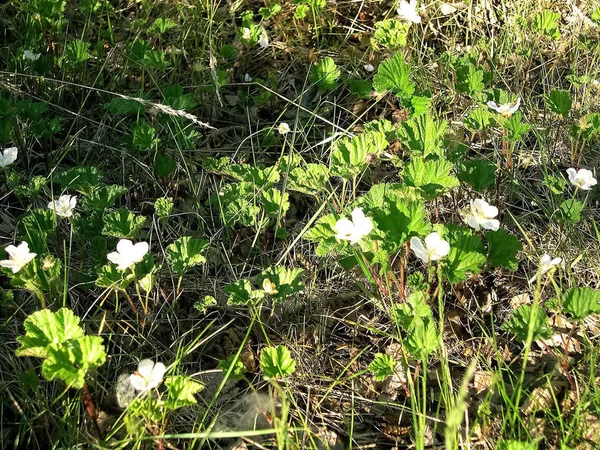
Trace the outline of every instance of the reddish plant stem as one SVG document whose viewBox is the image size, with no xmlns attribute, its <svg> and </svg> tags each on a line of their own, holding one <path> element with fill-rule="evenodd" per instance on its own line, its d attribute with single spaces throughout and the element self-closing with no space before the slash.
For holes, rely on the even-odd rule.
<svg viewBox="0 0 600 450">
<path fill-rule="evenodd" d="M 87 384 L 84 384 L 82 391 L 82 401 L 84 405 L 86 411 L 93 423 L 99 440 L 103 439 L 101 430 L 98 421 L 97 411 Z"/>
</svg>

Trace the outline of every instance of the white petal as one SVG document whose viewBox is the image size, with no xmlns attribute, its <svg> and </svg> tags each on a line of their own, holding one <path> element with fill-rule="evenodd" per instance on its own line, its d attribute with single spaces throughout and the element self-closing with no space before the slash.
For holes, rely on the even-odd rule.
<svg viewBox="0 0 600 450">
<path fill-rule="evenodd" d="M 417 237 L 413 237 L 410 239 L 411 249 L 419 259 L 428 264 L 430 257 L 429 259 L 429 254 L 425 248 L 421 240 Z"/>
<path fill-rule="evenodd" d="M 474 216 L 469 214 L 465 216 L 465 220 L 470 227 L 477 231 L 480 229 L 480 224 L 478 220 Z"/>
<path fill-rule="evenodd" d="M 570 168 L 566 170 L 569 180 L 572 184 L 575 184 L 575 180 L 577 172 L 576 171 L 574 168 Z"/>
<path fill-rule="evenodd" d="M 492 101 L 488 101 L 487 104 L 488 107 L 498 112 L 500 112 L 500 108 L 496 102 Z"/>
<path fill-rule="evenodd" d="M 147 390 L 147 386 L 146 379 L 143 377 L 134 373 L 130 375 L 129 381 L 130 383 L 134 388 L 135 389 L 139 391 L 143 391 Z"/>
<path fill-rule="evenodd" d="M 499 229 L 500 223 L 498 220 L 494 219 L 492 220 L 488 220 L 481 223 L 481 226 L 485 229 L 496 231 Z"/>
<path fill-rule="evenodd" d="M 336 236 L 340 239 L 348 239 L 350 235 L 354 234 L 355 228 L 354 224 L 351 220 L 345 219 L 339 219 L 334 226 L 333 229 L 336 233 Z"/>
<path fill-rule="evenodd" d="M 149 244 L 146 242 L 139 242 L 133 246 L 132 253 L 132 260 L 139 263 L 148 252 L 149 250 Z"/>
<path fill-rule="evenodd" d="M 125 239 L 121 239 L 117 244 L 116 248 L 117 252 L 121 253 L 122 254 L 126 254 L 130 253 L 133 249 L 133 244 L 131 240 Z"/>
<path fill-rule="evenodd" d="M 150 378 L 152 375 L 155 364 L 151 359 L 144 359 L 139 362 L 137 370 L 138 373 L 145 378 Z"/>
<path fill-rule="evenodd" d="M 107 259 L 111 262 L 117 265 L 120 270 L 123 262 L 123 258 L 121 254 L 117 252 L 112 252 L 108 254 L 107 255 Z M 122 268 L 126 268 L 126 265 L 125 267 Z"/>
<path fill-rule="evenodd" d="M 562 262 L 562 258 L 558 257 L 553 259 L 548 263 L 552 266 L 557 266 Z"/>
</svg>

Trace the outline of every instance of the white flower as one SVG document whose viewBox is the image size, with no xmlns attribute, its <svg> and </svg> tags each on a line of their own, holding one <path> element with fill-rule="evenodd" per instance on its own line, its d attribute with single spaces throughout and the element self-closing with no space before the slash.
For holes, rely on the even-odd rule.
<svg viewBox="0 0 600 450">
<path fill-rule="evenodd" d="M 498 214 L 498 210 L 496 207 L 489 205 L 484 199 L 476 199 L 471 201 L 470 206 L 463 211 L 464 218 L 468 225 L 475 229 L 477 231 L 482 228 L 494 231 L 498 230 L 500 225 L 499 220 L 494 219 Z"/>
<path fill-rule="evenodd" d="M 397 11 L 397 12 L 401 19 L 409 22 L 416 23 L 421 23 L 421 18 L 417 11 L 417 0 L 410 0 L 410 2 L 403 0 L 400 2 L 400 6 Z"/>
<path fill-rule="evenodd" d="M 145 359 L 139 362 L 137 371 L 130 375 L 129 382 L 136 390 L 144 392 L 157 387 L 162 382 L 166 369 L 165 365 L 159 362 L 155 363 L 149 359 Z"/>
<path fill-rule="evenodd" d="M 31 253 L 27 242 L 22 242 L 21 244 L 15 247 L 14 245 L 10 245 L 5 248 L 6 253 L 9 255 L 9 259 L 0 261 L 0 266 L 11 269 L 14 275 L 21 270 L 25 266 L 34 258 L 38 255 L 35 253 Z"/>
<path fill-rule="evenodd" d="M 278 129 L 279 134 L 284 135 L 291 131 L 291 130 L 288 124 L 284 122 L 279 124 Z"/>
<path fill-rule="evenodd" d="M 57 200 L 49 201 L 48 208 L 54 211 L 56 215 L 62 217 L 67 218 L 72 216 L 77 203 L 77 197 L 69 195 L 62 195 Z"/>
<path fill-rule="evenodd" d="M 242 33 L 242 39 L 246 40 L 250 40 L 252 35 L 251 34 L 251 30 L 248 28 L 243 28 Z"/>
<path fill-rule="evenodd" d="M 423 243 L 418 237 L 412 237 L 410 241 L 411 247 L 417 257 L 421 259 L 425 263 L 441 259 L 448 255 L 450 248 L 449 243 L 443 239 L 441 237 L 438 232 L 432 232 L 424 239 L 425 245 Z"/>
<path fill-rule="evenodd" d="M 440 12 L 444 15 L 449 15 L 455 13 L 457 10 L 458 9 L 454 6 L 448 3 L 441 3 L 440 6 Z"/>
<path fill-rule="evenodd" d="M 124 270 L 129 268 L 142 261 L 145 255 L 148 253 L 149 247 L 148 243 L 144 242 L 140 242 L 134 245 L 129 239 L 121 239 L 118 243 L 116 249 L 118 251 L 107 254 L 107 259 L 117 265 L 117 270 Z"/>
<path fill-rule="evenodd" d="M 553 258 L 549 254 L 544 254 L 541 259 L 540 264 L 540 268 L 541 276 L 545 274 L 552 269 L 556 267 L 563 262 L 561 257 Z M 530 284 L 536 281 L 537 275 L 528 280 Z"/>
<path fill-rule="evenodd" d="M 0 153 L 0 167 L 5 167 L 15 162 L 17 158 L 18 154 L 18 149 L 15 147 L 10 147 L 1 152 Z"/>
<path fill-rule="evenodd" d="M 368 72 L 372 72 L 375 71 L 375 67 L 371 64 L 366 64 L 362 67 Z"/>
<path fill-rule="evenodd" d="M 503 116 L 508 117 L 512 116 L 519 108 L 521 101 L 520 96 L 515 103 L 507 103 L 498 105 L 495 101 L 487 101 L 487 106 Z"/>
<path fill-rule="evenodd" d="M 244 82 L 252 82 L 253 79 L 252 78 L 247 72 L 244 76 Z"/>
<path fill-rule="evenodd" d="M 263 289 L 267 294 L 271 295 L 275 295 L 278 293 L 277 286 L 267 278 L 265 278 L 262 283 Z"/>
<path fill-rule="evenodd" d="M 263 31 L 260 36 L 258 42 L 261 48 L 266 48 L 269 44 L 269 40 L 266 31 Z"/>
<path fill-rule="evenodd" d="M 362 210 L 356 207 L 351 213 L 352 221 L 344 218 L 337 221 L 333 228 L 336 233 L 336 238 L 349 241 L 352 244 L 358 243 L 362 238 L 366 236 L 372 231 L 373 227 L 371 219 L 365 216 Z"/>
<path fill-rule="evenodd" d="M 573 185 L 580 189 L 585 190 L 589 190 L 598 183 L 595 177 L 594 179 L 593 173 L 587 169 L 580 169 L 577 171 L 573 168 L 568 168 L 567 172 L 569 180 Z"/>
<path fill-rule="evenodd" d="M 27 60 L 32 61 L 37 61 L 41 56 L 41 54 L 39 53 L 33 53 L 33 52 L 29 50 L 25 50 L 24 52 L 24 56 Z"/>
</svg>

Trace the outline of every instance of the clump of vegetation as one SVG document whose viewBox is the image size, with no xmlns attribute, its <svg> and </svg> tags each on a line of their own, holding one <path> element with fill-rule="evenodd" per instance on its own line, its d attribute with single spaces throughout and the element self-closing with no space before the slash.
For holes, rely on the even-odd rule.
<svg viewBox="0 0 600 450">
<path fill-rule="evenodd" d="M 88 0 L 18 0 L 0 5 L 0 196 L 4 258 L 0 263 L 2 382 L 6 388 L 2 440 L 5 448 L 335 448 L 386 446 L 423 448 L 594 449 L 600 441 L 600 391 L 598 365 L 600 301 L 597 167 L 600 147 L 600 9 L 592 1 L 537 4 L 506 0 L 499 6 L 465 1 L 333 2 L 310 0 L 209 3 Z"/>
</svg>

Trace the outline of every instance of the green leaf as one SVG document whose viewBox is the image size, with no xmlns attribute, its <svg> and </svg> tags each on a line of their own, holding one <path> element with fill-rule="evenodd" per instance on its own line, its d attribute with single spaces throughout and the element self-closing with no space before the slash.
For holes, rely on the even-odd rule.
<svg viewBox="0 0 600 450">
<path fill-rule="evenodd" d="M 488 264 L 495 267 L 503 267 L 514 272 L 518 267 L 518 262 L 516 258 L 517 252 L 522 250 L 522 244 L 516 236 L 509 234 L 506 230 L 500 229 L 496 231 L 489 231 L 485 233 L 486 238 L 488 242 Z"/>
<path fill-rule="evenodd" d="M 155 35 L 160 35 L 164 34 L 171 29 L 176 27 L 176 23 L 172 19 L 168 18 L 157 18 L 149 28 L 148 27 L 148 32 Z"/>
<path fill-rule="evenodd" d="M 444 138 L 449 124 L 445 121 L 438 121 L 429 114 L 420 116 L 414 117 L 405 122 L 400 122 L 397 134 L 398 140 L 408 147 L 415 155 L 425 157 L 431 154 L 440 156 L 444 156 Z"/>
<path fill-rule="evenodd" d="M 262 350 L 260 364 L 263 374 L 266 379 L 275 379 L 284 378 L 290 374 L 294 373 L 296 364 L 289 350 L 284 346 L 281 345 L 276 347 L 267 347 Z"/>
<path fill-rule="evenodd" d="M 410 117 L 417 117 L 428 114 L 431 107 L 432 102 L 432 98 L 429 96 L 413 96 L 410 101 L 411 103 L 411 113 Z"/>
<path fill-rule="evenodd" d="M 572 100 L 569 92 L 564 90 L 552 90 L 545 98 L 547 108 L 553 112 L 567 118 L 572 106 Z"/>
<path fill-rule="evenodd" d="M 372 42 L 377 47 L 381 47 L 393 50 L 405 46 L 407 42 L 407 37 L 410 24 L 405 23 L 394 19 L 389 19 L 381 21 L 375 23 L 375 31 Z"/>
<path fill-rule="evenodd" d="M 522 116 L 520 112 L 516 112 L 509 118 L 505 119 L 502 123 L 502 125 L 506 130 L 508 132 L 505 138 L 508 141 L 517 141 L 521 140 L 526 133 L 530 130 L 531 126 L 528 124 L 522 122 Z"/>
<path fill-rule="evenodd" d="M 475 159 L 477 160 L 460 161 L 457 165 L 457 176 L 460 181 L 469 184 L 476 192 L 483 192 L 489 187 L 494 185 L 496 181 L 496 165 L 495 165 L 484 159 Z"/>
<path fill-rule="evenodd" d="M 82 206 L 86 209 L 103 210 L 109 207 L 113 207 L 118 199 L 130 191 L 123 186 L 117 185 L 102 185 L 100 186 L 95 186 L 91 188 L 91 192 L 85 196 L 82 202 Z"/>
<path fill-rule="evenodd" d="M 181 275 L 195 266 L 205 263 L 206 259 L 202 254 L 209 244 L 207 240 L 195 238 L 188 236 L 184 236 L 167 246 L 166 251 L 167 261 L 175 273 Z"/>
<path fill-rule="evenodd" d="M 491 126 L 494 122 L 494 115 L 490 112 L 488 108 L 480 107 L 471 111 L 466 119 L 465 118 L 464 124 L 469 130 L 482 131 L 486 129 Z"/>
<path fill-rule="evenodd" d="M 530 323 L 533 328 L 533 341 L 541 337 L 547 339 L 551 337 L 553 333 L 552 329 L 548 324 L 548 317 L 546 311 L 538 305 L 522 305 L 513 311 L 510 318 L 502 327 L 505 330 L 514 334 L 517 339 L 521 341 L 526 341 L 528 335 Z"/>
<path fill-rule="evenodd" d="M 554 39 L 558 39 L 560 37 L 560 33 L 558 30 L 558 21 L 560 17 L 560 14 L 547 9 L 545 9 L 537 14 L 534 18 L 532 24 L 532 29 L 540 32 L 545 35 Z"/>
<path fill-rule="evenodd" d="M 281 5 L 279 4 L 274 4 L 267 7 L 263 7 L 259 9 L 259 13 L 265 21 L 268 20 L 279 13 L 282 9 Z"/>
<path fill-rule="evenodd" d="M 348 79 L 347 82 L 348 88 L 351 94 L 355 95 L 360 98 L 365 99 L 369 99 L 373 90 L 372 82 L 368 80 L 356 79 Z"/>
<path fill-rule="evenodd" d="M 555 195 L 562 195 L 565 191 L 567 183 L 566 179 L 562 176 L 544 175 L 543 185 L 549 188 L 551 192 Z"/>
<path fill-rule="evenodd" d="M 260 208 L 256 205 L 255 192 L 255 187 L 252 183 L 243 182 L 239 183 L 234 183 L 224 186 L 221 191 L 212 195 L 210 200 L 211 204 L 218 206 L 223 219 L 226 225 L 231 226 L 236 223 L 240 223 L 246 226 L 252 226 L 257 223 L 260 212 Z"/>
<path fill-rule="evenodd" d="M 64 57 L 71 64 L 75 64 L 82 63 L 86 61 L 90 58 L 90 54 L 88 52 L 89 47 L 89 43 L 81 40 L 75 40 L 70 42 L 66 45 Z"/>
<path fill-rule="evenodd" d="M 600 113 L 591 113 L 582 117 L 576 122 L 572 125 L 569 133 L 572 138 L 576 139 L 582 138 L 587 141 L 594 139 L 600 135 Z"/>
<path fill-rule="evenodd" d="M 457 82 L 456 87 L 458 91 L 469 94 L 473 94 L 477 92 L 481 92 L 485 88 L 484 79 L 485 73 L 483 69 L 478 69 L 472 63 L 460 65 L 457 70 Z"/>
<path fill-rule="evenodd" d="M 167 377 L 164 382 L 164 384 L 167 388 L 167 398 L 164 404 L 165 408 L 173 410 L 187 406 L 191 406 L 197 403 L 195 396 L 196 394 L 204 389 L 204 386 L 200 383 L 187 376 L 177 375 L 178 376 Z"/>
<path fill-rule="evenodd" d="M 592 12 L 591 19 L 592 20 L 598 24 L 600 24 L 600 7 L 598 7 Z"/>
<path fill-rule="evenodd" d="M 262 289 L 258 290 L 254 290 L 250 282 L 246 279 L 241 279 L 224 287 L 224 292 L 229 295 L 228 300 L 228 304 L 233 305 L 246 305 L 252 303 L 256 303 L 264 298 L 265 293 Z"/>
<path fill-rule="evenodd" d="M 485 249 L 480 237 L 472 234 L 472 231 L 464 227 L 451 224 L 447 225 L 448 232 L 444 239 L 448 241 L 450 245 L 450 251 L 443 265 L 443 272 L 451 283 L 457 283 L 466 280 L 468 273 L 478 274 L 481 268 L 486 261 Z"/>
<path fill-rule="evenodd" d="M 85 377 L 88 370 L 101 366 L 106 360 L 106 353 L 102 341 L 102 337 L 96 336 L 84 336 L 76 339 L 72 339 L 61 344 L 52 345 L 48 347 L 48 356 L 42 365 L 42 372 L 45 378 L 52 380 L 56 378 L 63 380 L 69 386 L 77 389 L 82 388 L 85 382 Z"/>
<path fill-rule="evenodd" d="M 155 200 L 154 209 L 156 213 L 159 218 L 164 219 L 168 218 L 172 213 L 174 206 L 173 197 L 162 197 Z"/>
<path fill-rule="evenodd" d="M 432 199 L 459 186 L 459 182 L 457 178 L 449 173 L 453 170 L 453 164 L 443 159 L 431 160 L 426 160 L 423 158 L 413 158 L 405 167 L 402 173 L 402 180 L 409 186 L 421 188 L 424 193 L 426 199 Z"/>
<path fill-rule="evenodd" d="M 35 102 L 28 100 L 21 100 L 15 103 L 15 105 L 17 114 L 22 118 L 28 120 L 35 121 L 41 118 L 48 110 L 48 102 Z"/>
<path fill-rule="evenodd" d="M 375 381 L 382 381 L 395 372 L 395 369 L 398 364 L 390 355 L 380 353 L 376 353 L 373 361 L 369 364 L 368 369 L 374 376 Z"/>
<path fill-rule="evenodd" d="M 309 6 L 304 4 L 302 4 L 297 6 L 294 14 L 294 18 L 298 20 L 302 20 L 302 19 L 306 18 L 307 15 L 309 11 Z"/>
<path fill-rule="evenodd" d="M 377 208 L 367 212 L 367 215 L 371 215 L 378 228 L 374 231 L 381 243 L 381 248 L 392 254 L 396 253 L 402 245 L 408 241 L 412 236 L 426 236 L 431 230 L 431 224 L 426 221 L 426 215 L 424 203 L 420 201 L 412 201 L 402 198 L 396 197 L 392 191 L 385 194 L 384 203 L 381 208 Z"/>
<path fill-rule="evenodd" d="M 303 270 L 296 268 L 289 269 L 282 266 L 272 266 L 262 272 L 259 278 L 259 282 L 262 283 L 267 280 L 274 285 L 274 289 L 278 292 L 275 293 L 267 292 L 274 301 L 283 301 L 288 297 L 301 291 L 304 287 L 302 279 Z"/>
<path fill-rule="evenodd" d="M 338 87 L 337 81 L 341 75 L 341 72 L 331 57 L 326 57 L 318 62 L 318 64 L 313 66 L 311 70 L 311 80 L 319 89 L 328 90 L 332 90 Z"/>
<path fill-rule="evenodd" d="M 600 313 L 600 291 L 586 287 L 582 287 L 580 288 L 571 288 L 564 294 L 563 305 L 564 311 L 576 320 L 582 320 L 592 314 Z"/>
<path fill-rule="evenodd" d="M 147 121 L 142 119 L 133 124 L 131 129 L 132 135 L 132 143 L 137 147 L 139 151 L 147 151 L 154 147 L 161 139 L 156 138 L 156 129 L 150 125 Z"/>
<path fill-rule="evenodd" d="M 416 320 L 414 326 L 408 333 L 404 342 L 409 352 L 419 359 L 424 360 L 440 346 L 440 338 L 434 323 L 432 319 L 428 318 Z"/>
<path fill-rule="evenodd" d="M 143 115 L 146 107 L 143 103 L 137 100 L 130 98 L 126 99 L 121 97 L 114 97 L 110 102 L 105 104 L 104 107 L 110 115 L 116 116 L 121 115 Z"/>
<path fill-rule="evenodd" d="M 109 263 L 98 269 L 97 276 L 95 283 L 96 286 L 104 288 L 123 291 L 134 281 L 135 277 L 131 271 L 121 271 L 117 270 L 116 265 L 112 263 Z"/>
<path fill-rule="evenodd" d="M 538 450 L 538 442 L 528 442 L 512 440 L 507 440 L 503 441 L 498 441 L 498 450 Z"/>
<path fill-rule="evenodd" d="M 103 219 L 104 225 L 102 232 L 103 235 L 119 238 L 125 238 L 132 239 L 137 236 L 145 222 L 145 217 L 135 215 L 127 209 L 118 209 L 116 210 L 104 215 Z"/>
<path fill-rule="evenodd" d="M 21 219 L 17 228 L 17 233 L 21 239 L 28 242 L 32 252 L 40 254 L 47 252 L 47 236 L 55 231 L 57 226 L 56 216 L 52 210 L 46 209 L 35 209 Z"/>
<path fill-rule="evenodd" d="M 333 253 L 340 253 L 344 254 L 347 252 L 347 248 L 345 244 L 340 242 L 336 239 L 336 233 L 333 229 L 337 221 L 336 217 L 332 214 L 329 214 L 318 219 L 314 226 L 304 234 L 303 238 L 309 241 L 315 242 L 318 244 L 315 250 L 316 255 L 321 257 Z"/>
<path fill-rule="evenodd" d="M 156 173 L 160 178 L 165 179 L 169 177 L 175 170 L 177 166 L 176 162 L 170 155 L 158 153 L 156 157 L 154 165 L 154 169 Z"/>
<path fill-rule="evenodd" d="M 583 203 L 577 200 L 573 199 L 569 199 L 562 202 L 560 206 L 561 219 L 567 223 L 576 224 L 581 221 L 581 212 L 583 211 L 584 207 Z"/>
<path fill-rule="evenodd" d="M 278 188 L 271 188 L 267 190 L 263 190 L 260 194 L 260 202 L 267 216 L 272 217 L 284 217 L 290 205 L 289 200 L 289 194 L 286 192 L 282 193 Z"/>
<path fill-rule="evenodd" d="M 246 368 L 243 363 L 239 358 L 236 361 L 236 355 L 232 355 L 226 359 L 219 362 L 216 368 L 222 370 L 225 375 L 233 365 L 233 367 L 229 376 L 229 379 L 238 380 L 243 379 L 246 372 L 247 372 Z"/>
<path fill-rule="evenodd" d="M 380 65 L 376 74 L 373 80 L 374 89 L 378 92 L 383 93 L 390 90 L 393 93 L 403 102 L 408 101 L 415 91 L 415 87 L 411 81 L 411 65 L 405 62 L 401 53 L 396 53 L 392 58 L 384 60 Z"/>
<path fill-rule="evenodd" d="M 432 317 L 431 308 L 426 304 L 427 299 L 424 293 L 418 291 L 410 294 L 406 303 L 394 304 L 392 308 L 392 318 L 393 320 L 399 328 L 407 332 L 411 330 L 417 321 Z"/>
<path fill-rule="evenodd" d="M 194 303 L 194 305 L 193 305 L 195 309 L 202 313 L 206 311 L 209 307 L 217 304 L 217 303 L 216 299 L 212 296 L 208 295 L 202 298 Z"/>
<path fill-rule="evenodd" d="M 18 356 L 27 356 L 40 357 L 44 358 L 48 356 L 48 347 L 53 344 L 60 344 L 68 340 L 80 338 L 84 335 L 84 330 L 79 326 L 80 318 L 74 315 L 72 311 L 66 308 L 62 308 L 55 312 L 46 309 L 35 312 L 25 319 L 24 326 L 26 332 L 25 336 L 16 338 L 21 346 L 14 352 Z"/>
<path fill-rule="evenodd" d="M 368 167 L 368 154 L 379 155 L 387 148 L 388 144 L 384 134 L 376 131 L 367 131 L 351 138 L 343 138 L 336 143 L 331 154 L 330 170 L 332 176 L 338 176 L 348 180 L 358 175 Z"/>
<path fill-rule="evenodd" d="M 91 193 L 92 189 L 100 183 L 100 173 L 97 168 L 92 166 L 86 167 L 77 166 L 59 174 L 53 178 L 53 182 L 59 185 L 64 189 L 71 189 L 85 195 Z"/>
<path fill-rule="evenodd" d="M 309 163 L 302 167 L 297 167 L 292 170 L 289 175 L 287 187 L 288 190 L 296 191 L 310 195 L 316 196 L 327 191 L 327 187 L 330 175 L 328 167 L 322 164 Z"/>
</svg>

